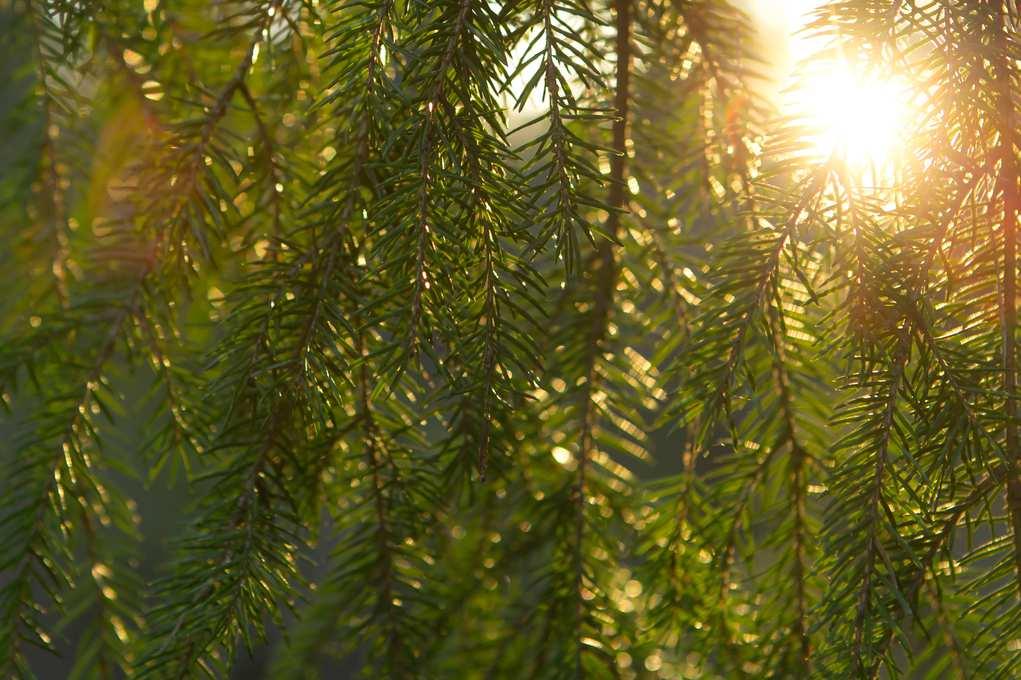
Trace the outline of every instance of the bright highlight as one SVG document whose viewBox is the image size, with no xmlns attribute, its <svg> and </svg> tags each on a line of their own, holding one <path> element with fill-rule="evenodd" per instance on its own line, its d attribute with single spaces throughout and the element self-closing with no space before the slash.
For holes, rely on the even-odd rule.
<svg viewBox="0 0 1021 680">
<path fill-rule="evenodd" d="M 793 111 L 809 129 L 808 140 L 815 154 L 824 159 L 834 155 L 852 167 L 883 166 L 901 149 L 901 141 L 906 134 L 908 90 L 903 82 L 893 78 L 885 79 L 872 74 L 857 73 L 847 66 L 843 64 L 815 71 L 791 92 Z"/>
</svg>

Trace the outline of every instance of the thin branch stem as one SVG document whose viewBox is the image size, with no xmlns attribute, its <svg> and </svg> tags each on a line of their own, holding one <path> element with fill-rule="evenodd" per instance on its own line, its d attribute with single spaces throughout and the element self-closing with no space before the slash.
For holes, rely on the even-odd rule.
<svg viewBox="0 0 1021 680">
<path fill-rule="evenodd" d="M 1002 333 L 1005 404 L 1005 453 L 1008 464 L 1014 467 L 1014 473 L 1008 478 L 1007 487 L 1008 508 L 1013 532 L 1014 548 L 1013 552 L 1019 597 L 1021 597 L 1021 467 L 1021 444 L 1018 431 L 1017 378 L 1017 213 L 1019 204 L 1017 160 L 1015 154 L 1015 116 L 1010 67 L 1007 62 L 1009 55 L 1009 3 L 996 0 L 998 20 L 995 44 L 995 82 L 997 93 L 1000 173 L 998 181 L 1003 203 L 1003 252 L 1001 326 Z"/>
</svg>

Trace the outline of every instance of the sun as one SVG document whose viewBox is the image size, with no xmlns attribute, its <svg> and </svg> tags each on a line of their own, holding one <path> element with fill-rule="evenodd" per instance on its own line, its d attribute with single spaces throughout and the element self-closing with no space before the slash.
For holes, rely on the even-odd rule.
<svg viewBox="0 0 1021 680">
<path fill-rule="evenodd" d="M 919 91 L 910 85 L 907 73 L 898 74 L 882 69 L 865 70 L 862 63 L 834 44 L 831 35 L 822 35 L 810 29 L 821 0 L 742 0 L 753 12 L 765 36 L 772 80 L 769 91 L 770 97 L 786 115 L 794 118 L 805 128 L 804 139 L 811 155 L 821 161 L 833 158 L 844 162 L 846 168 L 865 174 L 875 171 L 887 175 L 908 148 L 903 141 L 913 136 L 911 126 L 919 121 L 915 102 L 920 100 Z"/>
<path fill-rule="evenodd" d="M 820 65 L 802 78 L 800 83 L 790 91 L 790 112 L 805 125 L 808 144 L 812 153 L 822 159 L 837 158 L 855 169 L 888 165 L 903 149 L 902 142 L 907 133 L 909 92 L 902 79 L 857 71 L 845 63 Z"/>
</svg>

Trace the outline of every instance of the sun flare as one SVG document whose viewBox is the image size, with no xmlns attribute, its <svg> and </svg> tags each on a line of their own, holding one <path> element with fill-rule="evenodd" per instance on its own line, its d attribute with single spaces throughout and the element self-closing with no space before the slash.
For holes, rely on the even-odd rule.
<svg viewBox="0 0 1021 680">
<path fill-rule="evenodd" d="M 901 150 L 901 142 L 907 132 L 909 96 L 905 85 L 900 79 L 856 72 L 848 66 L 842 64 L 819 70 L 807 75 L 791 93 L 793 110 L 808 129 L 808 141 L 813 152 L 821 158 L 837 157 L 854 167 L 885 165 Z"/>
</svg>

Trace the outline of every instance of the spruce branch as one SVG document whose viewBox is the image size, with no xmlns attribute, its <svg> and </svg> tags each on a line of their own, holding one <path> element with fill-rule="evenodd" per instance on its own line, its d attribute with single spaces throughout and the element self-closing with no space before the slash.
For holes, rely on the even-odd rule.
<svg viewBox="0 0 1021 680">
<path fill-rule="evenodd" d="M 60 133 L 61 128 L 56 119 L 55 100 L 64 93 L 51 91 L 49 71 L 55 67 L 51 62 L 56 55 L 52 54 L 54 47 L 46 45 L 47 40 L 53 42 L 53 36 L 48 36 L 46 26 L 51 21 L 44 8 L 38 8 L 34 2 L 29 2 L 28 7 L 34 34 L 37 76 L 42 94 L 42 159 L 43 164 L 41 198 L 43 202 L 43 218 L 46 223 L 45 231 L 52 250 L 51 271 L 54 278 L 54 291 L 61 306 L 66 305 L 67 299 L 65 261 L 68 255 L 65 208 L 58 167 L 58 160 L 55 139 Z"/>
<path fill-rule="evenodd" d="M 1017 212 L 1021 206 L 1014 134 L 1016 113 L 1012 93 L 1013 89 L 1011 73 L 1006 61 L 1009 57 L 1007 38 L 1013 23 L 1007 4 L 997 2 L 993 11 L 997 19 L 996 24 L 994 75 L 996 87 L 999 145 L 997 151 L 1000 161 L 997 183 L 1002 194 L 1003 209 L 1003 258 L 1001 324 L 1003 340 L 1003 387 L 1005 394 L 1005 454 L 1009 465 L 1021 466 L 1021 442 L 1018 435 L 1017 384 L 1017 311 L 1016 306 L 1017 280 Z M 1013 533 L 1015 569 L 1017 573 L 1019 593 L 1021 598 L 1021 468 L 1018 474 L 1007 483 L 1008 504 Z"/>
<path fill-rule="evenodd" d="M 781 440 L 789 446 L 788 459 L 788 492 L 792 508 L 792 530 L 791 534 L 792 558 L 791 577 L 794 583 L 795 617 L 793 627 L 798 649 L 798 663 L 800 672 L 806 675 L 811 674 L 811 661 L 812 645 L 810 636 L 808 583 L 810 530 L 807 520 L 806 498 L 808 473 L 807 469 L 811 456 L 798 441 L 794 406 L 779 315 L 775 307 L 770 306 L 770 332 L 773 343 L 773 364 L 776 390 L 783 419 Z"/>
<path fill-rule="evenodd" d="M 8 408 L 0 525 L 0 674 L 40 673 L 32 645 L 68 652 L 71 676 L 225 676 L 256 667 L 277 638 L 269 675 L 307 678 L 330 668 L 397 677 L 823 676 L 845 678 L 952 674 L 1011 679 L 1021 673 L 1016 302 L 1017 141 L 1013 87 L 1019 79 L 1018 11 L 1002 0 L 921 3 L 821 0 L 807 27 L 833 48 L 808 60 L 817 67 L 839 59 L 868 83 L 888 78 L 909 84 L 901 149 L 865 168 L 851 153 L 820 158 L 810 119 L 771 107 L 755 82 L 766 63 L 754 20 L 735 3 L 703 0 L 435 0 L 232 0 L 216 3 L 35 0 L 0 4 L 0 115 L 10 156 L 0 179 L 3 267 L 11 272 L 0 360 L 0 400 Z M 142 589 L 162 538 L 152 500 L 186 492 L 192 508 L 157 583 Z M 160 491 L 129 500 L 137 471 Z M 862 107 L 892 120 L 895 101 L 868 104 Z"/>
<path fill-rule="evenodd" d="M 525 74 L 530 65 L 535 64 L 514 104 L 521 111 L 534 93 L 541 92 L 547 104 L 545 113 L 524 122 L 517 130 L 527 132 L 544 123 L 545 129 L 517 148 L 517 154 L 528 159 L 523 169 L 523 177 L 533 186 L 532 201 L 538 210 L 536 218 L 539 228 L 532 250 L 537 254 L 552 239 L 554 243 L 554 258 L 563 261 L 566 274 L 570 276 L 579 269 L 581 248 L 579 234 L 591 243 L 595 243 L 596 228 L 586 216 L 586 209 L 603 206 L 594 193 L 604 182 L 593 162 L 600 149 L 576 129 L 582 122 L 590 124 L 603 122 L 608 112 L 596 106 L 590 106 L 574 91 L 581 82 L 590 92 L 610 89 L 598 64 L 598 57 L 584 41 L 578 39 L 578 30 L 571 21 L 580 21 L 591 26 L 602 26 L 603 22 L 584 1 L 536 0 L 534 7 L 523 6 L 523 11 L 529 11 L 519 31 L 521 37 L 528 40 L 526 53 L 511 75 Z"/>
<path fill-rule="evenodd" d="M 853 651 L 860 674 L 865 674 L 867 668 L 878 666 L 880 661 L 871 661 L 871 634 L 868 630 L 871 613 L 872 583 L 876 575 L 876 562 L 881 556 L 887 564 L 891 560 L 884 555 L 884 548 L 878 538 L 880 525 L 882 521 L 884 475 L 889 462 L 890 439 L 893 435 L 894 421 L 908 354 L 909 335 L 901 329 L 892 361 L 889 385 L 885 386 L 884 409 L 881 415 L 882 420 L 877 425 L 877 439 L 875 445 L 875 469 L 870 482 L 871 488 L 867 499 L 866 524 L 862 530 L 866 537 L 866 549 L 864 557 L 864 573 L 857 599 L 854 627 Z M 869 675 L 875 674 L 870 670 Z"/>
<path fill-rule="evenodd" d="M 86 450 L 96 431 L 92 423 L 93 407 L 99 403 L 98 391 L 105 381 L 107 366 L 129 321 L 137 311 L 138 295 L 115 314 L 104 337 L 99 342 L 92 362 L 79 376 L 80 393 L 51 395 L 53 413 L 39 420 L 39 434 L 34 434 L 20 449 L 25 459 L 7 480 L 7 491 L 15 501 L 11 510 L 6 513 L 2 526 L 5 544 L 21 547 L 2 565 L 8 577 L 2 592 L 3 629 L 0 666 L 4 673 L 25 672 L 26 667 L 21 645 L 26 639 L 49 649 L 51 638 L 39 620 L 40 608 L 33 603 L 32 589 L 37 585 L 53 596 L 75 586 L 66 550 L 56 550 L 68 537 L 78 520 L 70 506 L 76 502 L 88 507 L 98 482 Z"/>
</svg>

